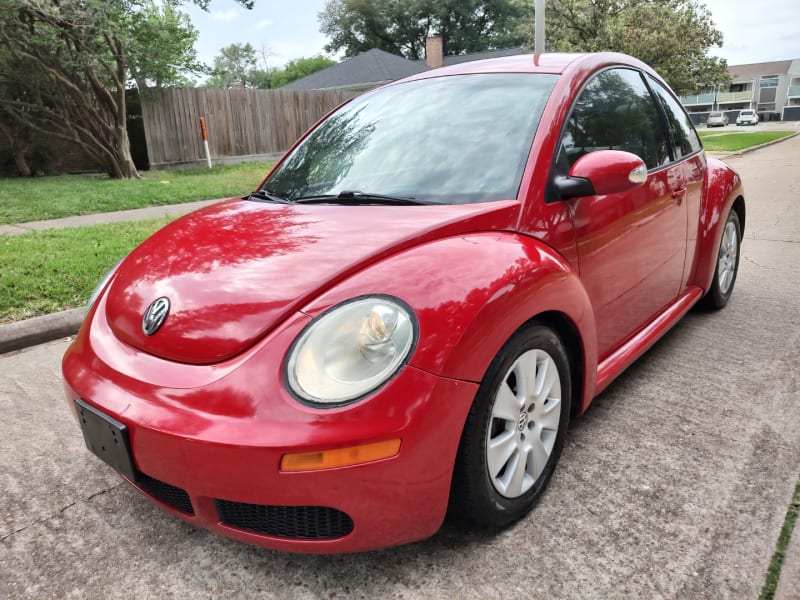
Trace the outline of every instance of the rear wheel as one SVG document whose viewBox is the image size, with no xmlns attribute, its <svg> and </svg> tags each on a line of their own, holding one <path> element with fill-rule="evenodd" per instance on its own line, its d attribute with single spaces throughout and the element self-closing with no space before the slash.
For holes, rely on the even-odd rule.
<svg viewBox="0 0 800 600">
<path fill-rule="evenodd" d="M 724 227 L 717 258 L 717 263 L 712 284 L 703 301 L 706 306 L 715 309 L 721 309 L 726 305 L 732 294 L 737 276 L 740 256 L 741 240 L 741 225 L 736 211 L 731 210 L 728 216 Z"/>
<path fill-rule="evenodd" d="M 564 441 L 570 413 L 571 389 L 569 360 L 563 343 L 552 329 L 544 325 L 533 325 L 519 332 L 509 340 L 491 364 L 477 394 L 464 428 L 455 467 L 450 502 L 451 513 L 477 526 L 503 527 L 517 520 L 529 512 L 545 488 L 556 466 Z"/>
</svg>

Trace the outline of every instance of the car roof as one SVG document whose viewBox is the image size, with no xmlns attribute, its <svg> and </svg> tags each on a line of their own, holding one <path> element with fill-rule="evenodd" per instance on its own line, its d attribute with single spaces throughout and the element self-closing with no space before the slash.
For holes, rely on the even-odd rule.
<svg viewBox="0 0 800 600">
<path fill-rule="evenodd" d="M 484 73 L 531 73 L 562 74 L 573 68 L 582 68 L 591 69 L 606 65 L 626 65 L 653 73 L 652 69 L 637 59 L 625 54 L 608 52 L 598 53 L 549 53 L 518 55 L 461 63 L 424 72 L 407 78 L 401 81 L 408 81 L 436 77 L 454 75 Z"/>
</svg>

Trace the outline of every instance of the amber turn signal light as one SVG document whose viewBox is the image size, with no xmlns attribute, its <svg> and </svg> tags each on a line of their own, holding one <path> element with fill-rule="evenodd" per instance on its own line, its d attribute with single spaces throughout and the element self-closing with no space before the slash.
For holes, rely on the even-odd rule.
<svg viewBox="0 0 800 600">
<path fill-rule="evenodd" d="M 293 472 L 328 469 L 355 465 L 392 457 L 398 454 L 401 443 L 401 439 L 393 439 L 356 446 L 315 452 L 291 454 L 287 454 L 282 457 L 280 470 L 286 472 Z"/>
</svg>

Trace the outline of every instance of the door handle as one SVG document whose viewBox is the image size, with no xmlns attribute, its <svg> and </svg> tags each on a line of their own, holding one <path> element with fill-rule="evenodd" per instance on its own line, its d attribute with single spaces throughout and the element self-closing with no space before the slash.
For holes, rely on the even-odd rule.
<svg viewBox="0 0 800 600">
<path fill-rule="evenodd" d="M 687 190 L 686 186 L 679 189 L 672 191 L 671 195 L 673 199 L 677 200 L 679 203 L 683 198 Z"/>
</svg>

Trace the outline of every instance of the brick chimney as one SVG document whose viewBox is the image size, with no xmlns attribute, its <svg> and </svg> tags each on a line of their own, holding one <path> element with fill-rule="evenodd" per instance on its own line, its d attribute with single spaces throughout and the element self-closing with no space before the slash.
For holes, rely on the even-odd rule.
<svg viewBox="0 0 800 600">
<path fill-rule="evenodd" d="M 433 69 L 441 67 L 443 63 L 443 43 L 441 35 L 431 35 L 426 38 L 426 62 L 429 67 Z"/>
</svg>

